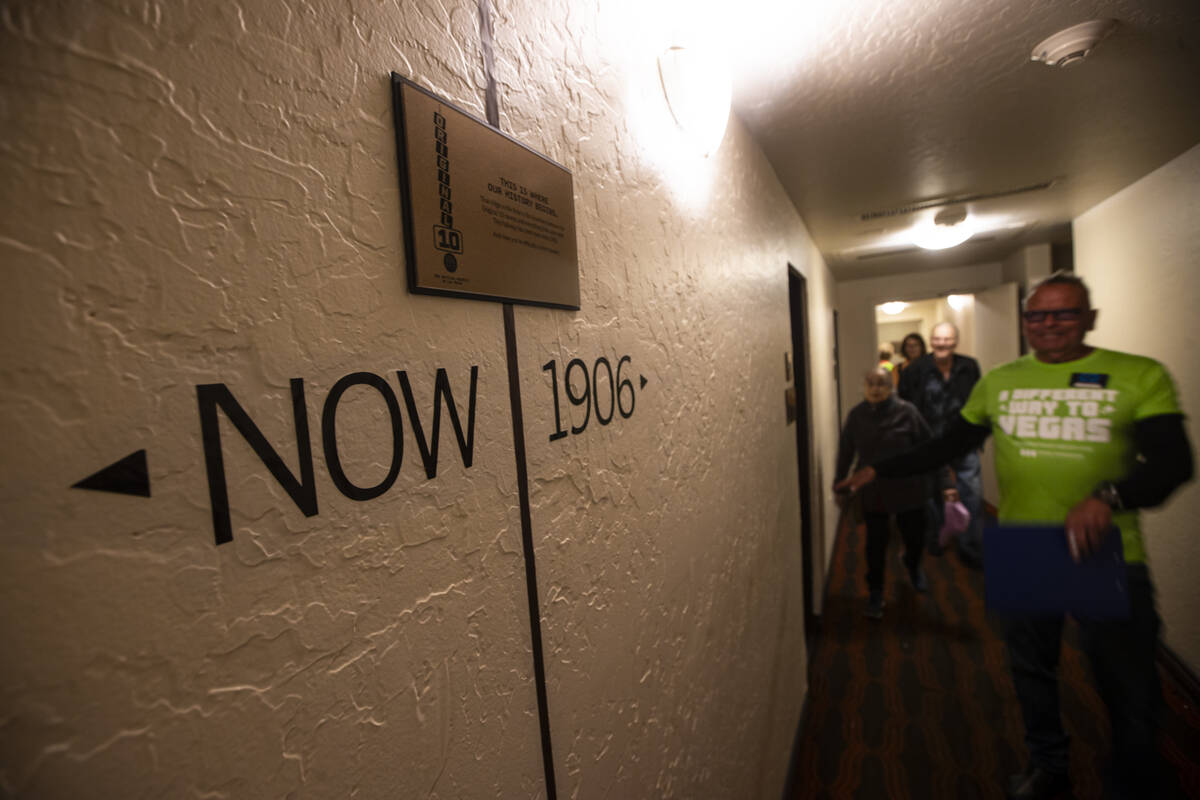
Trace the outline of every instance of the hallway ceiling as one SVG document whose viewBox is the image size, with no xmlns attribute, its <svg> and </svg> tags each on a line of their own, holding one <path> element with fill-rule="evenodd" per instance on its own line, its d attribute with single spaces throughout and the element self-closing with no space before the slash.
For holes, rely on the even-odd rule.
<svg viewBox="0 0 1200 800">
<path fill-rule="evenodd" d="M 836 278 L 842 280 L 994 261 L 1029 243 L 1069 241 L 1070 220 L 1200 141 L 1200 3 L 1195 0 L 855 0 L 791 3 L 745 0 L 758 25 L 740 27 L 742 41 L 733 58 L 735 111 L 767 154 Z M 1050 187 L 966 202 L 969 213 L 998 227 L 952 249 L 928 252 L 899 241 L 903 229 L 941 209 L 877 214 L 951 196 L 991 195 L 1046 184 Z M 1119 23 L 1082 64 L 1064 69 L 1030 61 L 1033 46 L 1061 29 L 1095 18 L 1115 18 Z"/>
</svg>

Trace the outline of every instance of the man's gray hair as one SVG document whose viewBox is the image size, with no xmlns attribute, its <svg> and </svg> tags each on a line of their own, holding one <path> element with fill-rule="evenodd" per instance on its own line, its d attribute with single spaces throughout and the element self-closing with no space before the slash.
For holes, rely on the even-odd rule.
<svg viewBox="0 0 1200 800">
<path fill-rule="evenodd" d="M 949 326 L 953 331 L 956 342 L 960 337 L 960 332 L 956 324 L 948 320 L 944 320 L 935 324 L 931 329 L 931 335 L 938 327 Z"/>
<path fill-rule="evenodd" d="M 1028 300 L 1036 291 L 1045 286 L 1058 284 L 1076 286 L 1082 290 L 1086 308 L 1091 309 L 1090 291 L 1083 279 L 1074 273 L 1060 270 L 1053 273 L 1031 285 L 1022 302 L 1022 310 L 1026 307 Z"/>
</svg>

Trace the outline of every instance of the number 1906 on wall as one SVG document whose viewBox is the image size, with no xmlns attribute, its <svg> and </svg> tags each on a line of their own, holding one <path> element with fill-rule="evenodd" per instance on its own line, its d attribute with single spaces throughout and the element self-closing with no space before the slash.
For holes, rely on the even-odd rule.
<svg viewBox="0 0 1200 800">
<path fill-rule="evenodd" d="M 627 420 L 633 413 L 636 400 L 634 383 L 627 377 L 622 377 L 623 368 L 631 362 L 631 356 L 625 355 L 618 359 L 615 375 L 609 358 L 602 356 L 596 359 L 590 370 L 583 360 L 575 357 L 568 362 L 563 377 L 563 388 L 569 402 L 584 409 L 584 420 L 578 425 L 571 425 L 569 434 L 581 434 L 587 427 L 594 411 L 596 420 L 603 426 L 611 423 L 616 413 Z M 569 432 L 563 428 L 560 410 L 558 368 L 557 360 L 552 360 L 543 365 L 543 371 L 549 371 L 551 375 L 555 423 L 555 431 L 549 435 L 549 442 L 566 437 Z M 577 393 L 572 382 L 572 376 L 579 376 L 583 386 L 582 393 Z"/>
</svg>

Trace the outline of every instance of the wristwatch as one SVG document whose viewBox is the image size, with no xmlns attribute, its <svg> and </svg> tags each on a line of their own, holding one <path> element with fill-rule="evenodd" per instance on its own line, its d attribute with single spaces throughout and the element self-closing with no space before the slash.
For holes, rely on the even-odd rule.
<svg viewBox="0 0 1200 800">
<path fill-rule="evenodd" d="M 1119 492 L 1115 484 L 1109 481 L 1099 483 L 1092 493 L 1092 496 L 1107 504 L 1111 510 L 1116 511 L 1122 510 L 1123 506 Z"/>
</svg>

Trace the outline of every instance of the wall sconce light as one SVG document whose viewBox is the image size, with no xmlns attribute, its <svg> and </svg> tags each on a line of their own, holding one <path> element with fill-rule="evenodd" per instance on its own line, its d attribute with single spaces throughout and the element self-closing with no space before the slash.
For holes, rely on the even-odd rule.
<svg viewBox="0 0 1200 800">
<path fill-rule="evenodd" d="M 908 304 L 902 301 L 890 301 L 880 305 L 879 308 L 884 313 L 890 315 L 895 315 L 900 313 L 906 308 Z"/>
<path fill-rule="evenodd" d="M 947 302 L 953 310 L 958 311 L 962 310 L 967 305 L 970 300 L 970 296 L 963 295 L 951 294 L 946 297 Z"/>
<path fill-rule="evenodd" d="M 723 58 L 713 48 L 673 46 L 666 49 L 658 58 L 658 68 L 664 94 L 673 118 L 688 140 L 701 156 L 706 157 L 716 151 L 723 139 L 730 111 L 732 90 L 730 72 Z"/>
</svg>

